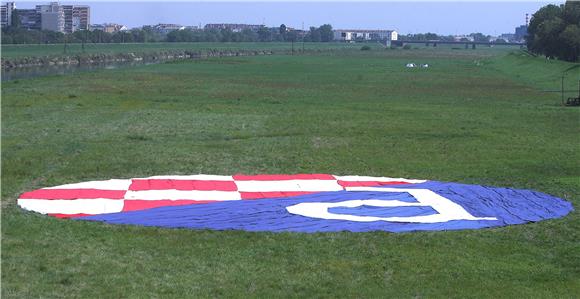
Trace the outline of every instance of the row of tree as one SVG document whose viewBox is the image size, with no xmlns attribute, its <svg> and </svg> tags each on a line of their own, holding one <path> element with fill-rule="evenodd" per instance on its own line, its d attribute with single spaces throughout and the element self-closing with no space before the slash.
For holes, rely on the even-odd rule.
<svg viewBox="0 0 580 299">
<path fill-rule="evenodd" d="M 51 31 L 29 30 L 23 29 L 16 26 L 11 26 L 2 30 L 2 44 L 40 44 L 67 43 L 136 43 L 159 42 L 275 42 L 286 41 L 329 42 L 333 40 L 332 26 L 328 24 L 317 27 L 310 27 L 309 31 L 303 32 L 289 29 L 284 24 L 274 28 L 262 27 L 256 31 L 248 29 L 239 32 L 235 32 L 229 29 L 213 29 L 193 30 L 189 29 L 172 31 L 165 35 L 160 33 L 150 26 L 145 26 L 139 29 L 109 33 L 99 30 L 89 31 L 85 30 L 67 34 Z"/>
<path fill-rule="evenodd" d="M 528 29 L 528 34 L 526 39 L 528 50 L 534 53 L 540 54 L 552 58 L 556 58 L 568 61 L 576 62 L 580 61 L 580 2 L 574 1 L 567 1 L 561 6 L 549 5 L 543 7 L 532 15 Z"/>
<path fill-rule="evenodd" d="M 422 41 L 429 41 L 433 40 L 446 41 L 455 41 L 455 37 L 451 35 L 440 35 L 433 33 L 427 32 L 429 33 L 410 34 L 403 36 L 405 40 Z M 487 42 L 492 41 L 492 37 L 488 35 L 485 35 L 481 33 L 472 33 L 467 36 L 472 38 L 474 42 Z M 464 37 L 459 40 L 465 42 L 469 41 L 468 37 Z M 506 42 L 502 39 L 496 39 L 495 42 Z"/>
</svg>

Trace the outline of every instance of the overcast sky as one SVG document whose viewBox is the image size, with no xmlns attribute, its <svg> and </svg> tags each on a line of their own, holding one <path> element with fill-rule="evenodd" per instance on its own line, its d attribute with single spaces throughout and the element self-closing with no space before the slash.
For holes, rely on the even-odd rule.
<svg viewBox="0 0 580 299">
<path fill-rule="evenodd" d="M 412 2 L 334 2 L 330 1 L 320 2 L 284 2 L 275 0 L 271 2 L 246 2 L 242 1 L 228 2 L 173 2 L 137 1 L 127 2 L 109 1 L 105 2 L 61 1 L 61 4 L 83 4 L 91 6 L 91 23 L 95 24 L 109 22 L 123 24 L 130 28 L 147 24 L 168 23 L 177 23 L 183 25 L 204 25 L 208 23 L 236 23 L 263 24 L 267 26 L 278 26 L 283 23 L 290 27 L 301 28 L 303 22 L 305 28 L 327 23 L 338 29 L 394 29 L 403 34 L 433 32 L 440 34 L 464 34 L 476 32 L 492 35 L 498 35 L 502 33 L 513 33 L 516 27 L 525 23 L 525 13 L 533 13 L 546 4 L 560 4 L 564 1 L 544 2 L 526 2 L 522 1 L 510 2 L 491 1 L 485 2 L 466 1 L 462 2 L 440 2 L 434 1 Z M 16 1 L 17 8 L 30 8 L 37 4 L 48 3 L 36 1 Z"/>
</svg>

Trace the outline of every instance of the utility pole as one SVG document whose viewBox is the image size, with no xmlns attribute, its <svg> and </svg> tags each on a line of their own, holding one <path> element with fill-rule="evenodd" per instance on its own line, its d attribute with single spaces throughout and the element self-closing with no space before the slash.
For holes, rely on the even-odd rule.
<svg viewBox="0 0 580 299">
<path fill-rule="evenodd" d="M 85 53 L 85 45 L 87 38 L 87 31 L 89 30 L 85 30 L 85 35 L 82 41 L 82 52 Z"/>
<path fill-rule="evenodd" d="M 561 82 L 561 102 L 563 106 L 564 104 L 564 85 L 565 71 L 562 75 Z"/>
<path fill-rule="evenodd" d="M 67 52 L 67 36 L 65 33 L 64 38 L 64 54 L 68 53 Z"/>
<path fill-rule="evenodd" d="M 305 36 L 304 26 L 304 22 L 302 22 L 302 54 L 304 54 L 305 48 L 304 40 Z"/>
</svg>

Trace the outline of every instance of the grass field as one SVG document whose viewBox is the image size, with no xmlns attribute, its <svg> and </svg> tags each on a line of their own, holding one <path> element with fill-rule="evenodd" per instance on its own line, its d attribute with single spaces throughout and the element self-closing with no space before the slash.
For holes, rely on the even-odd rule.
<svg viewBox="0 0 580 299">
<path fill-rule="evenodd" d="M 375 51 L 346 51 L 304 56 L 259 56 L 188 61 L 6 82 L 2 83 L 2 298 L 65 297 L 282 297 L 403 297 L 572 298 L 580 295 L 580 110 L 559 106 L 560 95 L 541 91 L 560 87 L 558 73 L 572 65 L 530 57 L 522 53 L 496 49 L 466 50 L 434 49 Z M 218 174 L 251 173 L 328 173 L 401 177 L 536 189 L 571 201 L 577 209 L 565 218 L 526 225 L 470 231 L 404 233 L 324 233 L 314 234 L 176 230 L 122 226 L 50 218 L 19 210 L 14 201 L 21 192 L 43 187 L 90 180 L 195 173 Z M 405 69 L 406 62 L 430 63 L 429 69 Z"/>
</svg>

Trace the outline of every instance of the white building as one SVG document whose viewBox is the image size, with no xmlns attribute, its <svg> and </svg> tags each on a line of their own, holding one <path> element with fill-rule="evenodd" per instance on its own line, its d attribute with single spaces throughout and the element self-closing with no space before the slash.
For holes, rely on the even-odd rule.
<svg viewBox="0 0 580 299">
<path fill-rule="evenodd" d="M 128 30 L 126 26 L 120 24 L 112 23 L 104 23 L 102 24 L 91 24 L 90 30 L 100 30 L 104 32 L 111 33 L 119 32 L 120 31 L 124 31 Z"/>
<path fill-rule="evenodd" d="M 65 32 L 65 18 L 63 6 L 61 6 L 56 2 L 52 2 L 47 5 L 37 5 L 36 7 L 37 13 L 41 14 L 40 15 L 41 23 L 41 29 L 44 30 L 54 31 L 61 32 Z"/>
<path fill-rule="evenodd" d="M 90 30 L 90 7 L 85 5 L 63 5 L 64 15 L 64 28 L 65 32 L 70 33 L 80 30 Z"/>
<path fill-rule="evenodd" d="M 12 22 L 12 14 L 15 8 L 15 6 L 14 2 L 7 2 L 4 4 L 0 5 L 0 26 L 3 28 L 10 26 L 11 26 Z"/>
<path fill-rule="evenodd" d="M 172 31 L 179 30 L 183 30 L 187 27 L 181 25 L 175 24 L 158 24 L 153 26 L 152 25 L 153 29 L 162 34 L 167 34 Z"/>
<path fill-rule="evenodd" d="M 472 42 L 474 41 L 474 37 L 469 35 L 455 35 L 454 37 L 453 35 L 454 41 L 465 41 Z"/>
<path fill-rule="evenodd" d="M 206 29 L 218 29 L 216 30 L 228 29 L 232 31 L 233 32 L 241 32 L 244 30 L 250 30 L 256 32 L 261 29 L 265 25 L 248 24 L 244 24 L 224 23 L 218 23 L 214 24 L 207 24 L 203 27 Z"/>
<path fill-rule="evenodd" d="M 333 31 L 334 35 L 334 40 L 341 41 L 359 41 L 380 40 L 393 41 L 398 39 L 398 33 L 393 30 L 368 30 L 346 29 L 338 29 Z"/>
</svg>

